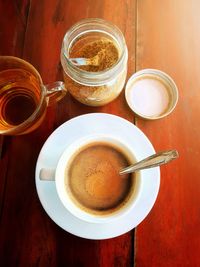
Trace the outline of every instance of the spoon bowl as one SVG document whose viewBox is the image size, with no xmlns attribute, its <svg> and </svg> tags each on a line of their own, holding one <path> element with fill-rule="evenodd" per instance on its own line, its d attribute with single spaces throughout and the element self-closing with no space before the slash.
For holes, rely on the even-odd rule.
<svg viewBox="0 0 200 267">
<path fill-rule="evenodd" d="M 99 66 L 104 59 L 105 57 L 105 49 L 101 49 L 94 57 L 90 58 L 69 58 L 69 60 L 73 65 L 80 66 L 88 66 L 86 65 L 93 66 Z"/>
</svg>

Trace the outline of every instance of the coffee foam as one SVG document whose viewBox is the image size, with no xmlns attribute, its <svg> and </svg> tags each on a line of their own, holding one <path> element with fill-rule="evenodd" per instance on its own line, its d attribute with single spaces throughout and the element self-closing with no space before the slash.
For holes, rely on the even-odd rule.
<svg viewBox="0 0 200 267">
<path fill-rule="evenodd" d="M 76 152 L 66 169 L 65 174 L 66 174 L 65 183 L 66 188 L 73 202 L 83 210 L 93 214 L 109 214 L 119 210 L 127 203 L 134 190 L 135 179 L 134 175 L 119 176 L 119 169 L 123 168 L 130 164 L 130 160 L 124 155 L 124 153 L 114 146 L 104 142 L 94 142 L 83 147 Z"/>
</svg>

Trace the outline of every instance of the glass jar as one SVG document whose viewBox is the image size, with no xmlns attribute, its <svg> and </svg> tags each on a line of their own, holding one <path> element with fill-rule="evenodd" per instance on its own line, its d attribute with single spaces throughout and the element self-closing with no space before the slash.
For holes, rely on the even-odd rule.
<svg viewBox="0 0 200 267">
<path fill-rule="evenodd" d="M 61 52 L 61 62 L 63 69 L 64 79 L 66 88 L 74 98 L 84 104 L 92 106 L 102 106 L 112 101 L 119 95 L 123 88 L 125 83 L 127 72 L 127 65 L 128 53 L 126 43 L 123 34 L 116 26 L 111 23 L 101 19 L 85 19 L 72 26 L 65 35 L 63 40 Z M 118 57 L 115 63 L 111 66 L 102 70 L 93 72 L 81 68 L 74 65 L 69 59 L 71 56 L 71 51 L 89 45 L 93 42 L 99 42 L 99 40 L 108 40 L 118 49 Z"/>
</svg>

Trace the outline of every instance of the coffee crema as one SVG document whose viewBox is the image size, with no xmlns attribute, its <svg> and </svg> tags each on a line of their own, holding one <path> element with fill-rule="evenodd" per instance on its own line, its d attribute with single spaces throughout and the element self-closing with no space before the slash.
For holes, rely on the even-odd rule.
<svg viewBox="0 0 200 267">
<path fill-rule="evenodd" d="M 66 189 L 74 202 L 83 210 L 95 214 L 108 214 L 119 210 L 123 206 L 125 205 L 133 190 L 134 180 L 134 174 L 126 174 L 123 176 L 119 176 L 119 170 L 130 165 L 130 162 L 123 153 L 113 146 L 105 142 L 95 142 L 85 146 L 78 151 L 72 159 L 65 171 L 65 183 Z"/>
</svg>

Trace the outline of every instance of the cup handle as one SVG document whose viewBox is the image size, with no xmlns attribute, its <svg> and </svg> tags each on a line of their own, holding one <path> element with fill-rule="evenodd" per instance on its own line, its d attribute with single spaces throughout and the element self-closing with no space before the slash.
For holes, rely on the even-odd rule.
<svg viewBox="0 0 200 267">
<path fill-rule="evenodd" d="M 55 169 L 46 169 L 42 168 L 40 171 L 39 176 L 40 180 L 45 181 L 55 181 Z"/>
<path fill-rule="evenodd" d="M 60 81 L 56 81 L 56 82 L 45 85 L 44 86 L 46 90 L 46 95 L 48 103 L 48 105 L 51 105 L 58 101 L 65 96 L 65 95 L 67 91 L 65 87 L 64 82 Z"/>
</svg>

